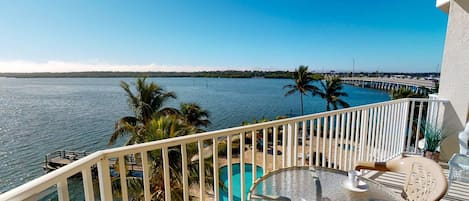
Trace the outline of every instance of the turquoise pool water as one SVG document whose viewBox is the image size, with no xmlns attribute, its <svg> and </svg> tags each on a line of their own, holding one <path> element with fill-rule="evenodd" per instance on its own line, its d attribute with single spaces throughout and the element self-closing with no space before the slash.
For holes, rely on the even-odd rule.
<svg viewBox="0 0 469 201">
<path fill-rule="evenodd" d="M 233 200 L 237 201 L 241 200 L 241 183 L 240 164 L 238 163 L 236 164 L 232 164 L 232 172 L 233 196 Z M 252 179 L 252 164 L 245 164 L 245 180 L 246 195 L 247 197 L 248 192 L 251 187 Z M 228 186 L 228 166 L 223 166 L 225 167 L 220 168 L 220 173 L 221 179 L 226 187 Z M 227 201 L 228 199 L 228 192 L 221 187 L 220 188 L 220 201 Z M 263 169 L 257 165 L 256 170 L 256 178 L 260 178 L 261 177 L 263 173 Z"/>
</svg>

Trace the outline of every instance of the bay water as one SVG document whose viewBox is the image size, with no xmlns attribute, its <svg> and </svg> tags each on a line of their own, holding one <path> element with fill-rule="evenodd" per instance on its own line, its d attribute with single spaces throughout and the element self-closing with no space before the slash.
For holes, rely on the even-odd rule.
<svg viewBox="0 0 469 201">
<path fill-rule="evenodd" d="M 31 78 L 27 79 L 11 78 L 0 78 L 0 193 L 18 186 L 44 174 L 42 164 L 47 153 L 62 149 L 92 152 L 112 147 L 121 146 L 124 140 L 119 141 L 116 145 L 108 146 L 108 140 L 113 130 L 116 120 L 123 116 L 132 115 L 127 102 L 126 95 L 119 85 L 120 81 L 134 83 L 135 78 Z M 178 107 L 181 102 L 194 102 L 210 112 L 210 119 L 212 123 L 206 130 L 214 130 L 238 126 L 244 121 L 266 118 L 273 120 L 278 115 L 299 116 L 299 94 L 284 97 L 286 91 L 281 88 L 287 84 L 293 84 L 293 80 L 283 79 L 262 79 L 258 78 L 246 79 L 212 78 L 148 78 L 148 81 L 154 81 L 168 91 L 176 92 L 177 99 L 169 102 L 168 106 Z M 389 100 L 388 93 L 381 91 L 345 85 L 345 90 L 349 96 L 343 98 L 352 106 L 361 105 Z M 319 97 L 314 97 L 310 94 L 304 98 L 304 113 L 309 114 L 325 111 L 325 101 Z"/>
</svg>

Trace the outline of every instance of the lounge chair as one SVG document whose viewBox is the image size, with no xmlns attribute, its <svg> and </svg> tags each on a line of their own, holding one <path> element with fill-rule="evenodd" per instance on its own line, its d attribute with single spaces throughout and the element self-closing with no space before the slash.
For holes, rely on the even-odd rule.
<svg viewBox="0 0 469 201">
<path fill-rule="evenodd" d="M 448 186 L 447 181 L 439 164 L 438 164 L 432 160 L 422 157 L 407 157 L 403 158 L 397 159 L 386 162 L 370 162 L 360 161 L 355 164 L 355 170 L 368 169 L 370 170 L 387 171 L 405 173 L 406 177 L 402 193 L 402 197 L 408 200 L 416 201 L 439 200 L 446 194 Z"/>
</svg>

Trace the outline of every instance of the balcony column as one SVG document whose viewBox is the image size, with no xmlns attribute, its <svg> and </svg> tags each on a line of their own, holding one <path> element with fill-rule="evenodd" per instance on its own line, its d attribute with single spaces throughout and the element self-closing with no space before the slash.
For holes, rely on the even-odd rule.
<svg viewBox="0 0 469 201">
<path fill-rule="evenodd" d="M 463 130 L 465 124 L 469 119 L 468 113 L 469 103 L 469 43 L 469 1 L 465 0 L 437 0 L 437 6 L 443 11 L 448 13 L 447 31 L 445 41 L 441 71 L 439 93 L 438 98 L 450 101 L 445 107 L 444 114 L 441 109 L 439 116 L 443 116 L 443 127 L 446 135 L 450 135 L 443 142 L 441 146 L 441 159 L 446 160 L 455 152 L 459 152 L 458 145 L 457 134 Z"/>
</svg>

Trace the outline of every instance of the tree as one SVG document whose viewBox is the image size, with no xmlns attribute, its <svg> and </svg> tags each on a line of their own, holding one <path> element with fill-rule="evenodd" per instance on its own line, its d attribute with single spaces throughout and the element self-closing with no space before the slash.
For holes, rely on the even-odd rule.
<svg viewBox="0 0 469 201">
<path fill-rule="evenodd" d="M 129 84 L 121 81 L 121 86 L 124 90 L 128 98 L 129 106 L 135 115 L 123 117 L 117 121 L 115 130 L 108 143 L 113 144 L 120 137 L 124 135 L 130 135 L 126 145 L 160 140 L 193 134 L 199 132 L 198 126 L 206 126 L 210 124 L 209 118 L 209 112 L 203 109 L 195 103 L 181 104 L 181 111 L 174 108 L 165 107 L 166 101 L 177 98 L 173 92 L 167 92 L 153 82 L 147 84 L 145 78 L 140 78 L 136 80 L 135 88 L 135 92 L 131 90 Z M 182 200 L 182 151 L 180 146 L 168 147 L 169 164 L 170 174 L 171 197 L 175 200 Z M 154 200 L 164 200 L 163 163 L 160 149 L 148 152 L 148 159 L 151 169 L 151 174 L 150 178 L 152 198 Z M 188 143 L 186 146 L 187 161 L 189 173 L 188 179 L 190 184 L 198 183 L 198 163 L 199 159 L 193 156 L 197 156 L 199 151 L 197 145 Z M 143 179 L 136 177 L 128 177 L 129 191 L 129 195 L 138 200 L 143 196 L 141 185 Z M 214 168 L 211 159 L 202 159 L 205 164 L 206 185 L 213 182 L 213 173 L 209 172 Z M 119 189 L 120 182 L 118 178 L 113 181 L 113 188 Z M 141 154 L 135 154 L 135 157 L 141 157 Z"/>
<path fill-rule="evenodd" d="M 139 135 L 135 135 L 135 143 L 141 143 L 166 139 L 176 137 L 190 135 L 197 132 L 197 128 L 189 124 L 177 115 L 167 115 L 163 116 L 155 116 L 139 131 Z M 158 150 L 148 152 L 148 160 L 150 164 L 150 191 L 152 196 L 152 200 L 164 200 L 165 195 L 163 159 L 162 152 Z M 168 147 L 168 151 L 170 176 L 170 186 L 171 196 L 173 200 L 183 200 L 183 194 L 182 159 L 182 151 L 180 146 L 176 146 L 172 147 Z M 198 170 L 199 160 L 197 156 L 199 151 L 197 145 L 190 143 L 186 145 L 187 162 L 189 175 L 188 176 L 189 185 L 198 183 Z M 133 184 L 136 188 L 129 186 L 134 199 L 139 200 L 143 198 L 143 188 L 137 184 L 142 183 L 141 178 L 129 177 L 128 182 L 136 180 L 138 181 Z M 213 184 L 213 165 L 210 158 L 205 158 L 204 162 L 206 182 L 209 186 Z M 116 190 L 121 180 L 116 179 L 112 184 L 116 186 Z"/>
<path fill-rule="evenodd" d="M 293 74 L 292 80 L 293 79 L 295 83 L 296 84 L 288 84 L 284 86 L 283 85 L 283 89 L 290 89 L 285 93 L 285 97 L 293 94 L 297 92 L 299 92 L 300 102 L 300 112 L 302 116 L 304 114 L 303 109 L 303 95 L 305 95 L 306 96 L 308 91 L 315 93 L 318 89 L 316 86 L 312 85 L 312 82 L 317 80 L 315 80 L 309 76 L 308 71 L 308 67 L 306 66 L 300 65 L 298 69 L 297 68 Z"/>
<path fill-rule="evenodd" d="M 339 105 L 344 108 L 350 107 L 350 106 L 347 102 L 340 98 L 341 97 L 347 97 L 348 95 L 347 93 L 342 91 L 343 89 L 342 81 L 338 78 L 331 78 L 324 81 L 326 82 L 321 82 L 321 90 L 317 90 L 316 92 L 313 92 L 313 95 L 319 95 L 321 98 L 326 99 L 327 103 L 326 104 L 326 111 L 330 111 L 332 104 L 333 110 L 337 110 Z"/>
<path fill-rule="evenodd" d="M 407 98 L 423 98 L 427 96 L 423 94 L 420 94 L 416 93 L 409 89 L 403 87 L 396 90 L 391 90 L 390 95 L 391 99 L 396 100 L 394 99 Z M 425 91 L 428 89 L 424 88 L 423 87 L 422 91 L 425 90 Z"/>
<path fill-rule="evenodd" d="M 198 128 L 198 127 L 202 126 L 206 127 L 212 123 L 208 120 L 209 116 L 210 116 L 208 110 L 204 110 L 196 103 L 182 103 L 180 106 L 180 113 L 182 118 L 188 123 L 193 126 Z"/>
<path fill-rule="evenodd" d="M 154 114 L 161 115 L 175 114 L 178 113 L 176 108 L 164 107 L 165 103 L 171 99 L 175 99 L 176 95 L 172 92 L 168 92 L 155 83 L 154 82 L 148 83 L 146 82 L 146 78 L 137 78 L 135 85 L 135 93 L 130 89 L 130 85 L 122 80 L 120 86 L 125 92 L 128 98 L 129 107 L 133 112 L 135 116 L 125 116 L 118 120 L 115 125 L 115 130 L 111 136 L 108 144 L 114 144 L 119 137 L 129 134 L 133 135 L 137 132 L 152 119 Z M 132 140 L 129 139 L 126 144 L 133 144 Z"/>
</svg>

